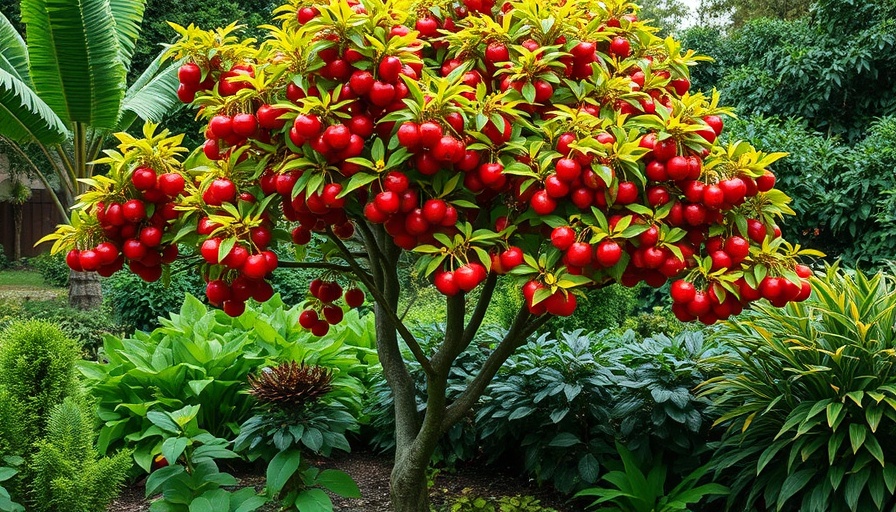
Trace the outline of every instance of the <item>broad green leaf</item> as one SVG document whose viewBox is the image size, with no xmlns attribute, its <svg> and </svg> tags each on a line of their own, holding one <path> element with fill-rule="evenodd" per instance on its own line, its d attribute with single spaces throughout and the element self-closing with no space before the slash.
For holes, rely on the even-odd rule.
<svg viewBox="0 0 896 512">
<path fill-rule="evenodd" d="M 309 489 L 301 492 L 296 498 L 295 503 L 297 509 L 303 512 L 330 512 L 334 509 L 332 502 L 328 495 L 322 490 L 318 489 Z"/>
<path fill-rule="evenodd" d="M 77 2 L 66 0 L 22 0 L 22 20 L 26 23 L 31 75 L 35 90 L 64 123 L 81 123 L 94 128 L 112 129 L 116 127 L 126 79 L 126 69 L 119 57 L 119 47 L 114 20 L 108 0 L 84 0 Z"/>
<path fill-rule="evenodd" d="M 57 115 L 37 94 L 18 78 L 0 67 L 0 135 L 16 142 L 38 142 L 44 144 L 54 144 L 62 142 L 68 138 L 68 132 L 63 122 Z"/>
<path fill-rule="evenodd" d="M 581 443 L 580 439 L 575 435 L 569 432 L 561 432 L 554 437 L 551 441 L 548 446 L 555 447 L 559 447 L 563 448 L 572 446 Z"/>
<path fill-rule="evenodd" d="M 188 443 L 188 439 L 181 437 L 170 437 L 163 442 L 162 449 L 162 454 L 170 464 L 175 464 L 182 454 Z"/>
<path fill-rule="evenodd" d="M 118 42 L 119 59 L 125 68 L 129 68 L 136 45 L 137 40 L 140 34 L 140 28 L 143 18 L 146 0 L 109 0 L 111 14 L 114 20 L 116 34 Z"/>
<path fill-rule="evenodd" d="M 361 494 L 357 485 L 349 475 L 341 471 L 329 469 L 322 471 L 317 478 L 316 483 L 337 495 L 349 498 L 360 498 Z"/>
<path fill-rule="evenodd" d="M 0 68 L 8 72 L 30 87 L 30 74 L 28 68 L 28 51 L 25 42 L 6 17 L 0 12 Z"/>
<path fill-rule="evenodd" d="M 279 453 L 274 457 L 268 465 L 266 476 L 268 492 L 272 495 L 276 496 L 295 472 L 298 468 L 301 460 L 301 453 L 297 450 L 287 450 Z"/>
<path fill-rule="evenodd" d="M 161 52 L 128 90 L 122 101 L 121 110 L 121 118 L 118 124 L 118 130 L 125 130 L 138 118 L 147 121 L 159 122 L 167 115 L 179 109 L 182 105 L 177 96 L 178 81 L 177 76 L 178 65 L 174 62 L 164 64 Z"/>
<path fill-rule="evenodd" d="M 864 443 L 867 436 L 867 428 L 865 425 L 853 423 L 849 425 L 849 435 L 851 445 L 854 455 Z"/>
<path fill-rule="evenodd" d="M 145 487 L 145 496 L 149 497 L 158 493 L 166 481 L 184 473 L 185 471 L 184 467 L 175 464 L 155 470 L 147 479 Z"/>
</svg>

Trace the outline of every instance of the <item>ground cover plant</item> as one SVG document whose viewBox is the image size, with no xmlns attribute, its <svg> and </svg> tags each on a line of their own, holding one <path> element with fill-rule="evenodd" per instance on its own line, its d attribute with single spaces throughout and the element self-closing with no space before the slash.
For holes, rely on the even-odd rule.
<svg viewBox="0 0 896 512">
<path fill-rule="evenodd" d="M 474 2 L 441 6 L 367 0 L 281 6 L 262 43 L 240 39 L 236 25 L 210 31 L 176 26 L 181 38 L 168 53 L 181 60 L 179 96 L 207 120 L 206 143 L 192 152 L 180 146 L 182 139 L 148 123 L 140 137 L 119 133 L 120 145 L 97 163 L 110 166 L 107 175 L 94 176 L 68 224 L 49 237 L 73 270 L 111 274 L 124 267 L 148 281 L 160 280 L 182 244 L 193 246 L 210 302 L 241 319 L 249 298 L 264 302 L 274 294 L 268 275 L 280 267 L 319 269 L 298 322 L 314 336 L 322 336 L 368 298 L 374 303 L 377 352 L 395 403 L 396 452 L 391 491 L 396 511 L 427 510 L 426 471 L 439 438 L 468 414 L 504 361 L 550 318 L 574 313 L 580 293 L 616 282 L 660 287 L 670 279 L 676 317 L 712 324 L 764 296 L 778 306 L 809 297 L 808 269 L 794 260 L 802 251 L 781 238 L 777 222 L 790 211 L 769 167 L 784 155 L 757 152 L 747 143 L 716 144 L 728 111 L 714 94 L 689 93 L 688 69 L 701 59 L 671 38 L 659 39 L 626 2 Z M 508 282 L 524 297 L 508 329 L 452 402 L 447 401 L 450 370 L 481 328 L 499 279 Z M 445 298 L 445 338 L 426 351 L 396 309 L 402 293 L 397 266 L 409 259 Z M 426 376 L 426 404 L 422 415 L 400 345 L 406 346 Z M 314 231 L 326 242 L 305 248 Z M 296 261 L 280 257 L 287 247 Z"/>
</svg>

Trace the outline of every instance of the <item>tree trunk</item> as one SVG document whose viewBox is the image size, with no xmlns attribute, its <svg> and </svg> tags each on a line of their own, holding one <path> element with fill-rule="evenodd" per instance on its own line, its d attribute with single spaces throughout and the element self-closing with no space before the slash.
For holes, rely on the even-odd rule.
<svg viewBox="0 0 896 512">
<path fill-rule="evenodd" d="M 69 305 L 73 308 L 84 310 L 96 309 L 100 307 L 102 302 L 102 295 L 99 276 L 93 272 L 77 272 L 71 271 L 69 279 Z"/>
<path fill-rule="evenodd" d="M 17 203 L 13 203 L 14 231 L 14 239 L 13 260 L 18 262 L 21 258 L 21 235 L 23 219 L 23 209 L 21 204 Z"/>
</svg>

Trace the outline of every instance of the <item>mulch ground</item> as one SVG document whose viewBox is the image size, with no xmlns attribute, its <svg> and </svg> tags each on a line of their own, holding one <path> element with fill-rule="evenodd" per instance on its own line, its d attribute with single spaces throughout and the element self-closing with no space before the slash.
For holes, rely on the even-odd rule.
<svg viewBox="0 0 896 512">
<path fill-rule="evenodd" d="M 549 487 L 540 487 L 534 482 L 522 476 L 514 468 L 473 463 L 459 463 L 454 473 L 440 472 L 436 478 L 430 493 L 432 503 L 436 506 L 451 503 L 459 496 L 499 498 L 503 496 L 532 495 L 539 499 L 542 505 L 555 508 L 559 512 L 579 512 L 583 507 L 567 504 L 566 498 Z M 320 461 L 319 467 L 338 469 L 346 472 L 357 482 L 362 494 L 361 499 L 349 499 L 333 497 L 336 512 L 391 512 L 388 483 L 392 465 L 391 456 L 362 451 Z M 109 508 L 109 512 L 144 512 L 149 510 L 149 502 L 143 498 L 143 481 L 125 488 L 120 496 Z M 251 486 L 260 491 L 264 484 L 263 472 L 245 468 L 237 468 L 231 471 L 240 481 L 240 486 Z M 275 507 L 267 508 L 263 511 L 275 511 Z"/>
</svg>

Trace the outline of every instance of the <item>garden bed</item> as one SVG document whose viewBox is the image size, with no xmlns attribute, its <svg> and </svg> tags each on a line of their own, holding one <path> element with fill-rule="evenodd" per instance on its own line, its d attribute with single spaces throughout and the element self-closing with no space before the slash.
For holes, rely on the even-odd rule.
<svg viewBox="0 0 896 512">
<path fill-rule="evenodd" d="M 565 497 L 549 487 L 540 487 L 534 482 L 518 474 L 508 467 L 486 466 L 480 463 L 473 462 L 458 465 L 455 473 L 441 472 L 437 477 L 430 493 L 433 506 L 452 504 L 460 496 L 479 497 L 496 497 L 522 495 L 529 495 L 537 497 L 543 506 L 552 507 L 559 512 L 571 512 L 575 509 L 567 505 Z M 361 499 L 349 499 L 334 497 L 335 510 L 342 512 L 391 512 L 388 481 L 392 465 L 391 456 L 378 454 L 367 451 L 361 451 L 320 461 L 320 467 L 339 469 L 349 474 L 358 484 L 362 494 Z M 124 489 L 120 497 L 111 504 L 108 510 L 112 512 L 144 512 L 149 510 L 150 504 L 143 496 L 143 480 Z M 264 483 L 263 472 L 244 470 L 235 472 L 242 486 L 253 486 L 260 491 Z M 277 510 L 269 506 L 261 510 Z"/>
</svg>

